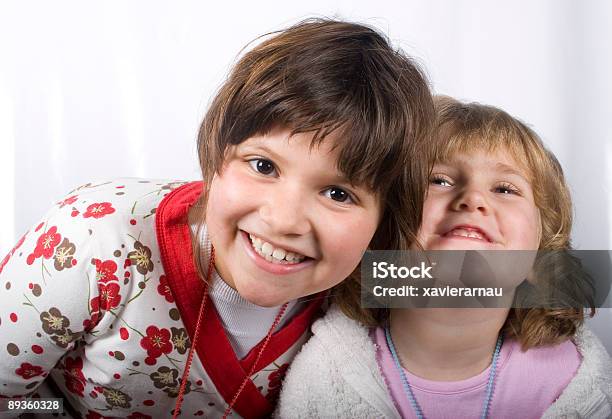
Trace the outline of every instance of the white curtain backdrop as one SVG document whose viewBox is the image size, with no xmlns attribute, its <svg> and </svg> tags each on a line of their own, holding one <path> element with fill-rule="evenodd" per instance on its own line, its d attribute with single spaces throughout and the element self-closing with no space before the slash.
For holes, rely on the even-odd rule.
<svg viewBox="0 0 612 419">
<path fill-rule="evenodd" d="M 197 179 L 200 175 L 194 146 L 198 124 L 208 104 L 242 47 L 259 35 L 288 26 L 304 18 L 316 16 L 338 17 L 374 25 L 387 33 L 394 43 L 415 57 L 426 68 L 435 92 L 500 106 L 531 124 L 555 153 L 565 168 L 575 203 L 574 246 L 580 249 L 609 249 L 612 238 L 612 131 L 609 126 L 612 115 L 612 1 L 540 0 L 464 1 L 460 0 L 344 1 L 312 0 L 295 4 L 283 1 L 233 2 L 167 1 L 11 1 L 0 1 L 0 178 L 3 188 L 0 209 L 0 260 L 29 227 L 36 224 L 50 206 L 73 188 L 84 183 L 118 177 Z M 591 324 L 612 352 L 612 310 L 603 310 Z"/>
</svg>

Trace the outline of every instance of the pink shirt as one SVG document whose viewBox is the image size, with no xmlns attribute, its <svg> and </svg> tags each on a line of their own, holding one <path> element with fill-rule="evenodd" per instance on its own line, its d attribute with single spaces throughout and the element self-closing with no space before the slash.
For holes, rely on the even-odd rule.
<svg viewBox="0 0 612 419">
<path fill-rule="evenodd" d="M 560 395 L 574 376 L 581 362 L 581 357 L 574 343 L 569 340 L 556 346 L 536 348 L 523 352 L 516 340 L 506 340 L 501 349 L 489 414 L 489 418 L 540 418 L 546 410 Z M 405 370 L 406 377 L 419 404 L 426 418 L 478 418 L 481 414 L 490 367 L 477 375 L 464 380 L 451 382 L 427 380 L 416 376 Z M 386 341 L 384 329 L 377 327 L 372 337 L 380 349 L 377 353 L 377 360 L 395 406 L 404 418 L 412 418 L 416 417 L 403 388 L 401 380 Z"/>
</svg>

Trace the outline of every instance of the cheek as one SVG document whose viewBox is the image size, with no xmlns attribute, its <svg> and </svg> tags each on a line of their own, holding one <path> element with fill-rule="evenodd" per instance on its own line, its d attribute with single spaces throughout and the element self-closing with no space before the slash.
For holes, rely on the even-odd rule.
<svg viewBox="0 0 612 419">
<path fill-rule="evenodd" d="M 428 197 L 423 206 L 423 216 L 421 226 L 419 229 L 419 239 L 425 235 L 435 233 L 436 227 L 444 217 L 446 206 L 447 208 L 447 203 L 438 197 Z"/>
<path fill-rule="evenodd" d="M 346 276 L 356 267 L 367 248 L 376 230 L 378 220 L 376 216 L 353 217 L 349 219 L 345 216 L 340 215 L 331 219 L 320 227 L 321 234 L 319 238 L 326 256 L 327 261 L 332 264 L 332 268 L 347 271 Z"/>
<path fill-rule="evenodd" d="M 210 190 L 206 213 L 207 220 L 230 219 L 239 215 L 253 206 L 257 196 L 261 196 L 249 181 L 248 177 L 241 173 L 231 164 L 225 168 L 222 176 L 217 175 L 212 179 Z"/>
<path fill-rule="evenodd" d="M 529 206 L 528 207 L 518 208 L 512 212 L 517 215 L 513 217 L 509 217 L 509 222 L 505 223 L 506 228 L 510 230 L 515 237 L 518 243 L 517 250 L 537 250 L 539 246 L 541 234 L 541 224 L 539 212 L 536 208 Z"/>
<path fill-rule="evenodd" d="M 208 200 L 206 208 L 206 222 L 209 233 L 213 241 L 221 239 L 227 234 L 227 231 L 233 232 L 238 218 L 243 211 L 244 204 L 244 200 L 240 198 L 240 191 L 236 189 L 237 185 L 233 178 L 225 173 L 223 177 L 216 176 L 211 182 Z M 221 244 L 217 242 L 216 245 Z"/>
<path fill-rule="evenodd" d="M 541 217 L 540 213 L 538 209 L 534 209 L 532 214 L 533 214 L 531 218 L 533 221 L 531 228 L 533 229 L 532 244 L 530 248 L 537 249 L 539 248 L 540 243 L 542 235 L 542 224 Z"/>
</svg>

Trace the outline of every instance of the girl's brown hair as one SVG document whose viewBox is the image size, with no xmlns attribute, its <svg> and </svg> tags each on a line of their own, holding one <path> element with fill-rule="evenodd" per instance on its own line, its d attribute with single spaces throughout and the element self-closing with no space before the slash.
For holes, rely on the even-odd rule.
<svg viewBox="0 0 612 419">
<path fill-rule="evenodd" d="M 554 267 L 572 260 L 561 252 L 571 249 L 570 236 L 572 224 L 572 205 L 570 195 L 561 166 L 555 157 L 544 145 L 536 133 L 522 122 L 500 109 L 476 103 L 463 103 L 447 96 L 435 96 L 434 101 L 436 113 L 436 121 L 431 141 L 431 163 L 448 160 L 457 153 L 469 153 L 475 150 L 490 152 L 501 150 L 511 155 L 527 176 L 533 190 L 534 200 L 540 214 L 541 230 L 539 249 L 546 250 L 547 259 L 544 263 Z M 583 308 L 539 308 L 512 308 L 503 328 L 505 335 L 519 340 L 523 349 L 544 345 L 555 344 L 573 336 L 585 318 Z M 341 297 L 339 303 L 345 313 L 367 325 L 377 325 L 384 321 L 389 311 L 384 309 L 359 309 L 354 300 Z M 584 294 L 580 288 L 574 294 Z M 550 258 L 558 257 L 556 264 Z M 595 313 L 591 304 L 591 316 Z"/>
<path fill-rule="evenodd" d="M 422 203 L 428 174 L 426 162 L 422 158 L 423 148 L 434 118 L 433 102 L 425 76 L 417 65 L 399 50 L 394 50 L 387 39 L 375 29 L 359 24 L 327 19 L 309 19 L 272 35 L 243 56 L 236 64 L 209 107 L 200 128 L 198 139 L 198 149 L 205 189 L 197 206 L 199 213 L 196 217 L 202 224 L 205 220 L 206 197 L 213 177 L 221 172 L 228 149 L 253 136 L 267 133 L 278 127 L 290 128 L 292 134 L 313 132 L 312 146 L 316 146 L 332 132 L 338 133 L 334 145 L 339 151 L 338 169 L 353 183 L 368 186 L 380 199 L 382 210 L 381 222 L 371 242 L 372 249 L 391 249 L 401 247 L 405 237 L 415 238 L 421 218 Z M 196 264 L 201 274 L 200 251 L 196 233 L 192 239 Z M 359 283 L 358 267 L 350 276 Z"/>
</svg>

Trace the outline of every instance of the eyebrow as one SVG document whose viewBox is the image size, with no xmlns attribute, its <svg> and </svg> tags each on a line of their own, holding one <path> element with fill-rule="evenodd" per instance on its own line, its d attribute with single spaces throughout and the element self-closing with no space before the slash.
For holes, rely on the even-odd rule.
<svg viewBox="0 0 612 419">
<path fill-rule="evenodd" d="M 259 150 L 264 152 L 272 157 L 276 161 L 282 163 L 286 163 L 286 160 L 280 155 L 275 152 L 264 144 L 255 144 L 251 145 L 247 145 L 246 147 L 255 151 Z M 361 186 L 353 183 L 350 180 L 347 176 L 339 172 L 336 172 L 330 175 L 334 177 L 334 182 L 336 182 L 350 185 L 355 188 L 362 188 Z"/>
<path fill-rule="evenodd" d="M 498 162 L 493 166 L 493 169 L 501 172 L 505 174 L 514 175 L 518 176 L 526 182 L 531 183 L 530 178 L 526 172 L 519 170 L 514 167 L 504 163 Z M 434 167 L 438 165 L 449 167 L 452 167 L 452 161 L 448 162 L 435 162 Z"/>
<path fill-rule="evenodd" d="M 281 156 L 269 148 L 264 144 L 255 144 L 251 145 L 246 145 L 247 148 L 252 149 L 255 151 L 257 150 L 262 151 L 269 155 L 276 161 L 278 161 L 282 163 L 286 163 L 285 159 Z"/>
<path fill-rule="evenodd" d="M 495 165 L 495 169 L 507 174 L 517 175 L 518 176 L 526 180 L 527 181 L 528 180 L 528 176 L 524 172 L 504 163 L 498 163 Z"/>
</svg>

